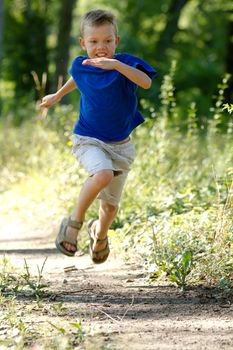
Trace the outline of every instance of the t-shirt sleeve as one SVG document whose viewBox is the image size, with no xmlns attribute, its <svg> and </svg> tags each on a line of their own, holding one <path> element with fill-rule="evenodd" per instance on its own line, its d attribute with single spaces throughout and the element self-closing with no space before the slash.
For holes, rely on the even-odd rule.
<svg viewBox="0 0 233 350">
<path fill-rule="evenodd" d="M 156 69 L 155 69 L 142 59 L 130 54 L 120 54 L 118 55 L 117 56 L 117 60 L 118 59 L 122 62 L 138 69 L 142 71 L 148 75 L 151 79 L 153 79 L 157 73 Z"/>
<path fill-rule="evenodd" d="M 82 69 L 82 62 L 84 58 L 80 56 L 78 57 L 76 57 L 73 61 L 69 70 L 69 74 L 71 75 L 75 82 L 77 82 L 78 78 L 78 76 L 80 72 Z"/>
</svg>

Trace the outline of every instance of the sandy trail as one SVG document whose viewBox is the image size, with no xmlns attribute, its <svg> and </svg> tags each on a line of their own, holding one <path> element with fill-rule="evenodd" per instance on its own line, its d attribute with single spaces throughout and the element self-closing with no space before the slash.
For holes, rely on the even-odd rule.
<svg viewBox="0 0 233 350">
<path fill-rule="evenodd" d="M 49 292 L 53 297 L 50 302 L 61 302 L 66 310 L 57 320 L 72 321 L 78 318 L 82 320 L 82 325 L 87 328 L 92 340 L 86 345 L 86 349 L 142 349 L 146 350 L 181 349 L 233 349 L 233 308 L 231 304 L 216 297 L 215 290 L 199 287 L 190 289 L 183 294 L 175 287 L 163 282 L 152 286 L 148 285 L 147 275 L 141 266 L 136 264 L 127 264 L 118 257 L 112 253 L 106 263 L 101 265 L 93 265 L 88 255 L 72 258 L 66 257 L 58 253 L 54 246 L 54 234 L 35 228 L 35 223 L 25 224 L 21 221 L 14 220 L 6 225 L 4 222 L 0 223 L 0 255 L 7 254 L 12 264 L 17 267 L 24 266 L 25 258 L 31 271 L 37 272 L 37 265 L 41 267 L 46 257 L 47 259 L 43 273 Z M 49 318 L 49 314 L 35 312 L 35 315 L 30 315 L 34 322 L 46 322 Z M 21 300 L 26 306 L 27 300 Z"/>
</svg>

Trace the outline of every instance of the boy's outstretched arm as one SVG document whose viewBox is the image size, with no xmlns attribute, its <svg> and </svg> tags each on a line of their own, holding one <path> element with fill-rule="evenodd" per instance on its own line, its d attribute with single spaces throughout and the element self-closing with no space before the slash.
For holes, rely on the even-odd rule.
<svg viewBox="0 0 233 350">
<path fill-rule="evenodd" d="M 106 69 L 114 69 L 118 71 L 129 79 L 136 84 L 141 87 L 145 89 L 149 89 L 151 86 L 152 81 L 150 77 L 145 73 L 142 71 L 138 69 L 128 65 L 115 59 L 111 59 L 103 57 L 99 58 L 89 59 L 83 60 L 83 64 L 88 64 L 99 68 Z"/>
<path fill-rule="evenodd" d="M 77 87 L 72 77 L 56 92 L 57 93 L 47 95 L 42 99 L 42 103 L 40 105 L 41 108 L 48 108 L 52 106 L 61 100 L 61 98 L 76 88 L 78 88 Z"/>
</svg>

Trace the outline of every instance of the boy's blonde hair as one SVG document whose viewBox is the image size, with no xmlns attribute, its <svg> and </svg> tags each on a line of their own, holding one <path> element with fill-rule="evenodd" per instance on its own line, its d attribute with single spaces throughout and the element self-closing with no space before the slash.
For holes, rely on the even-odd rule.
<svg viewBox="0 0 233 350">
<path fill-rule="evenodd" d="M 105 24 L 112 24 L 114 28 L 116 36 L 118 31 L 117 26 L 115 15 L 110 11 L 98 9 L 96 10 L 92 10 L 86 13 L 82 18 L 80 28 L 82 36 L 83 35 L 85 27 L 86 26 L 99 26 Z"/>
</svg>

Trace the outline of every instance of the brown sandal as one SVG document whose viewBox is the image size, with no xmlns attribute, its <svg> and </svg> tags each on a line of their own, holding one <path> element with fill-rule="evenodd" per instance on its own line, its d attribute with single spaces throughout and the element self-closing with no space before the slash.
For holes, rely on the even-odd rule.
<svg viewBox="0 0 233 350">
<path fill-rule="evenodd" d="M 70 256 L 74 256 L 77 250 L 77 240 L 72 239 L 67 236 L 66 233 L 67 227 L 71 227 L 76 229 L 79 230 L 81 229 L 83 223 L 82 222 L 78 222 L 74 220 L 73 221 L 70 217 L 68 218 L 64 218 L 62 221 L 59 232 L 56 239 L 55 243 L 58 250 L 65 255 Z M 66 243 L 68 243 L 75 247 L 76 250 L 74 251 L 70 251 L 66 249 L 63 245 L 64 241 Z"/>
<path fill-rule="evenodd" d="M 107 259 L 109 255 L 110 251 L 108 241 L 108 237 L 106 237 L 103 239 L 99 239 L 95 240 L 93 239 L 91 234 L 92 234 L 91 228 L 93 224 L 96 219 L 95 219 L 88 221 L 87 228 L 90 240 L 89 251 L 92 261 L 96 264 L 100 264 L 105 262 Z M 97 252 L 93 251 L 93 248 L 92 248 L 94 241 L 98 243 L 101 243 L 106 242 L 106 247 L 103 249 Z"/>
</svg>

